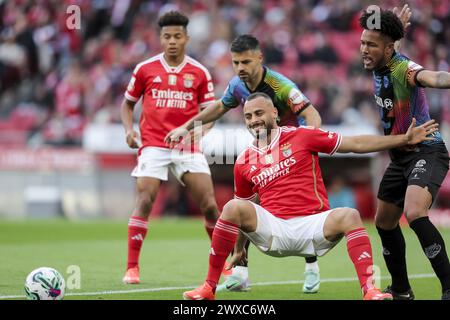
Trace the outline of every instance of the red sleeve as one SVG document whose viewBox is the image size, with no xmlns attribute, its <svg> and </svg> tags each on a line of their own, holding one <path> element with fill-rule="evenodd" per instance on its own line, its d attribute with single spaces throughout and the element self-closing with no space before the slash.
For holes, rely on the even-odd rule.
<svg viewBox="0 0 450 320">
<path fill-rule="evenodd" d="M 215 101 L 214 88 L 214 87 L 211 76 L 207 70 L 205 70 L 201 72 L 202 76 L 202 80 L 198 89 L 199 90 L 198 95 L 198 104 L 200 107 L 202 109 L 208 106 L 210 103 Z"/>
<path fill-rule="evenodd" d="M 234 190 L 235 198 L 240 199 L 246 200 L 250 200 L 256 195 L 252 188 L 253 184 L 242 175 L 242 171 L 243 165 L 235 164 L 234 169 Z"/>
<path fill-rule="evenodd" d="M 297 130 L 301 130 L 302 141 L 304 142 L 306 149 L 307 149 L 313 152 L 317 152 L 326 153 L 331 155 L 334 154 L 341 144 L 342 138 L 340 134 L 334 132 L 321 129 L 316 129 L 312 127 L 301 127 Z"/>
<path fill-rule="evenodd" d="M 137 102 L 140 98 L 143 93 L 145 88 L 144 87 L 145 83 L 142 78 L 142 68 L 138 68 L 138 66 L 137 66 L 134 71 L 131 79 L 129 83 L 126 91 L 124 95 L 126 99 L 135 102 Z"/>
</svg>

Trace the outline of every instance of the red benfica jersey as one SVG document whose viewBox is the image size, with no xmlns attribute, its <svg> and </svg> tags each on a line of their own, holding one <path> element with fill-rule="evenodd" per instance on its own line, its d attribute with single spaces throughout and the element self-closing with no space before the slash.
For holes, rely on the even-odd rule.
<svg viewBox="0 0 450 320">
<path fill-rule="evenodd" d="M 235 190 L 235 198 L 248 200 L 258 194 L 260 199 L 260 205 L 277 217 L 285 219 L 314 214 L 329 210 L 329 204 L 319 165 L 318 152 L 333 154 L 339 147 L 342 138 L 339 134 L 310 127 L 279 127 L 274 138 L 266 148 L 258 148 L 252 145 L 241 153 L 238 157 L 234 168 Z"/>
<path fill-rule="evenodd" d="M 214 100 L 214 89 L 211 76 L 207 69 L 197 61 L 186 55 L 181 65 L 174 67 L 168 66 L 162 53 L 138 64 L 134 70 L 132 77 L 125 93 L 125 98 L 136 103 L 143 95 L 142 112 L 140 120 L 140 128 L 143 147 L 150 146 L 168 148 L 163 139 L 169 131 L 183 124 Z"/>
</svg>

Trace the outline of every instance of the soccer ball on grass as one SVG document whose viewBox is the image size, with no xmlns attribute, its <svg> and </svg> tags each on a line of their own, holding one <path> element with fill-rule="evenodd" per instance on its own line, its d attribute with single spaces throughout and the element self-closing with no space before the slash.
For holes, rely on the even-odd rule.
<svg viewBox="0 0 450 320">
<path fill-rule="evenodd" d="M 25 290 L 27 299 L 32 300 L 62 300 L 64 296 L 65 292 L 65 281 L 61 274 L 56 270 L 52 268 L 46 267 L 42 267 L 32 271 L 27 277 L 25 283 Z"/>
</svg>

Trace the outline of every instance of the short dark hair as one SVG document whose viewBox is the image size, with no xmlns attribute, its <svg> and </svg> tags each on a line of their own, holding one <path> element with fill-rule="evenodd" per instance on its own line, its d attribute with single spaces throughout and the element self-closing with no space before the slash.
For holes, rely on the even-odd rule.
<svg viewBox="0 0 450 320">
<path fill-rule="evenodd" d="M 273 105 L 273 102 L 269 95 L 263 92 L 254 92 L 247 97 L 246 101 L 250 101 L 255 99 L 259 97 L 261 97 L 268 101 Z"/>
<path fill-rule="evenodd" d="M 186 28 L 189 22 L 189 21 L 188 17 L 184 15 L 177 11 L 170 11 L 162 15 L 159 19 L 158 24 L 161 29 L 166 26 L 181 26 L 185 28 Z"/>
<path fill-rule="evenodd" d="M 404 30 L 403 25 L 400 19 L 392 11 L 380 9 L 380 28 L 376 28 L 368 25 L 368 19 L 375 13 L 372 11 L 364 10 L 359 20 L 359 22 L 361 27 L 367 30 L 373 30 L 378 31 L 382 34 L 389 37 L 394 41 L 401 40 L 404 36 Z"/>
<path fill-rule="evenodd" d="M 233 40 L 231 44 L 230 49 L 231 52 L 240 53 L 250 50 L 258 50 L 260 49 L 259 42 L 254 36 L 247 34 L 243 34 L 245 35 L 240 35 Z"/>
</svg>

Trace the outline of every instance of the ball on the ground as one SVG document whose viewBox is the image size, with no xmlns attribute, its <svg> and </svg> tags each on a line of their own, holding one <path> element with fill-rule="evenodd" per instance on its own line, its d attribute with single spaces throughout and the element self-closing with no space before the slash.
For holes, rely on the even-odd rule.
<svg viewBox="0 0 450 320">
<path fill-rule="evenodd" d="M 42 267 L 32 271 L 27 277 L 25 283 L 25 290 L 27 299 L 32 300 L 63 300 L 65 293 L 65 281 L 61 274 L 56 270 L 52 268 L 46 267 Z"/>
</svg>

